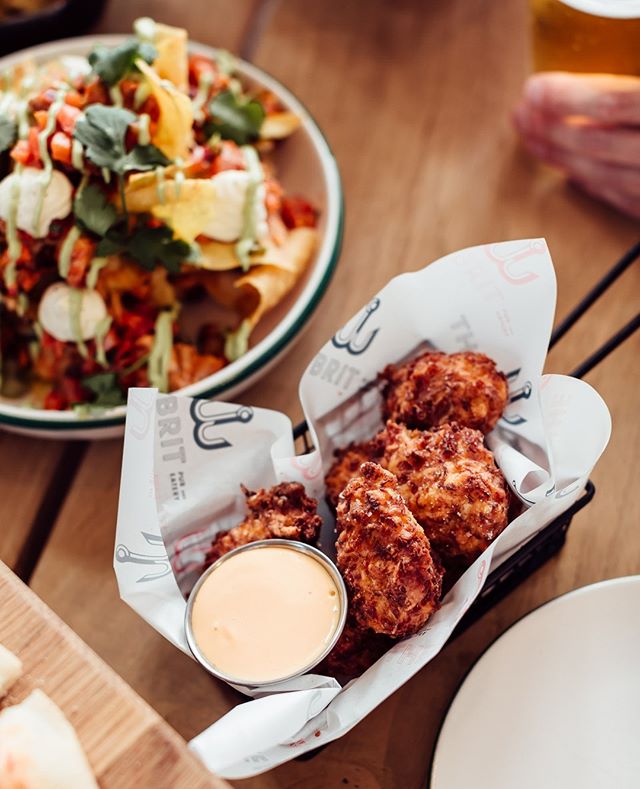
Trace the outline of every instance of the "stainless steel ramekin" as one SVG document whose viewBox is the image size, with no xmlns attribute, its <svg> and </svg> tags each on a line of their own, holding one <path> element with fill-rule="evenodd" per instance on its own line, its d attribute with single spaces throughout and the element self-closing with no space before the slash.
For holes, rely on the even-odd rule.
<svg viewBox="0 0 640 789">
<path fill-rule="evenodd" d="M 335 565 L 326 555 L 316 548 L 300 542 L 282 539 L 269 539 L 255 542 L 239 547 L 222 556 L 204 572 L 195 585 L 189 597 L 185 615 L 185 628 L 187 643 L 195 659 L 211 674 L 229 684 L 249 688 L 262 688 L 292 679 L 308 672 L 321 662 L 335 646 L 342 632 L 346 620 L 348 603 L 347 593 L 343 578 Z M 324 651 L 311 663 L 297 671 L 281 678 L 264 681 L 247 680 L 226 674 L 215 667 L 200 651 L 192 629 L 192 608 L 198 592 L 207 577 L 223 563 L 239 553 L 252 550 L 259 550 L 276 546 L 300 552 L 310 556 L 324 566 L 336 585 L 340 607 L 340 615 L 334 635 Z"/>
</svg>

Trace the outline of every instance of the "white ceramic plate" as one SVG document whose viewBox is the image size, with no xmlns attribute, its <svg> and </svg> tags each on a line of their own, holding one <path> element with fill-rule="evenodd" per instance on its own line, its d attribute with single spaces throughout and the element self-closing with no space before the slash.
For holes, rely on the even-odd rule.
<svg viewBox="0 0 640 789">
<path fill-rule="evenodd" d="M 238 61 L 238 73 L 248 84 L 267 88 L 302 119 L 302 127 L 280 146 L 276 154 L 278 176 L 288 191 L 306 196 L 320 208 L 319 246 L 303 277 L 294 290 L 275 308 L 263 318 L 253 335 L 252 346 L 247 354 L 216 373 L 179 391 L 189 396 L 208 396 L 229 399 L 264 375 L 297 338 L 318 304 L 329 283 L 340 252 L 343 222 L 343 199 L 338 167 L 326 140 L 316 123 L 298 99 L 280 83 L 260 69 L 243 61 Z M 51 411 L 36 409 L 7 398 L 0 398 L 0 426 L 20 432 L 43 437 L 64 438 L 104 438 L 121 435 L 127 407 L 122 406 L 106 411 L 98 416 L 81 417 L 70 411 Z M 86 55 L 98 42 L 113 46 L 127 37 L 122 35 L 73 38 L 30 48 L 0 59 L 0 71 L 26 59 L 42 62 L 64 55 Z M 215 49 L 192 42 L 189 51 L 215 56 Z"/>
<path fill-rule="evenodd" d="M 431 789 L 631 789 L 640 787 L 640 575 L 607 581 L 579 589 L 545 604 L 512 626 L 480 658 L 462 684 L 447 714 L 436 746 L 431 777 Z"/>
</svg>

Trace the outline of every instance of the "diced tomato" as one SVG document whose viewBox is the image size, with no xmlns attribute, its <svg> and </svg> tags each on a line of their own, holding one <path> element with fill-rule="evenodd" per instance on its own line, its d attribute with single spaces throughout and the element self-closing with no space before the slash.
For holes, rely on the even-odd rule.
<svg viewBox="0 0 640 789">
<path fill-rule="evenodd" d="M 51 139 L 50 145 L 52 158 L 55 160 L 65 164 L 71 164 L 71 158 L 72 144 L 71 137 L 63 131 L 60 131 L 55 133 Z"/>
<path fill-rule="evenodd" d="M 17 163 L 27 165 L 31 155 L 31 151 L 29 143 L 27 140 L 21 139 L 16 142 L 10 153 L 11 158 Z"/>
<path fill-rule="evenodd" d="M 282 203 L 282 218 L 288 228 L 291 229 L 301 227 L 315 227 L 317 223 L 318 213 L 314 206 L 302 197 L 288 196 L 283 198 Z"/>
<path fill-rule="evenodd" d="M 107 104 L 109 103 L 109 97 L 107 89 L 97 76 L 94 80 L 85 86 L 84 97 L 84 101 L 85 105 L 96 103 Z"/>
<path fill-rule="evenodd" d="M 217 68 L 211 59 L 203 55 L 194 54 L 189 56 L 189 80 L 192 84 L 197 86 L 201 76 L 204 74 L 208 74 L 213 75 L 217 72 Z"/>
<path fill-rule="evenodd" d="M 211 169 L 213 175 L 226 170 L 244 170 L 246 167 L 244 156 L 240 148 L 235 142 L 229 140 L 225 140 L 221 142 L 219 151 L 213 160 Z"/>
<path fill-rule="evenodd" d="M 113 327 L 108 332 L 103 341 L 103 346 L 106 353 L 107 353 L 118 345 L 119 339 L 116 331 Z"/>
<path fill-rule="evenodd" d="M 26 293 L 29 293 L 40 281 L 42 277 L 42 272 L 31 269 L 21 268 L 17 270 L 16 279 L 19 291 Z"/>
<path fill-rule="evenodd" d="M 47 394 L 44 401 L 44 408 L 47 410 L 65 410 L 68 405 L 62 394 L 58 390 L 52 389 Z"/>
<path fill-rule="evenodd" d="M 43 130 L 47 124 L 48 116 L 48 112 L 44 110 L 36 110 L 34 113 L 34 117 L 36 121 L 38 129 Z"/>
<path fill-rule="evenodd" d="M 279 183 L 274 178 L 265 179 L 265 203 L 268 213 L 278 213 L 281 211 L 283 190 Z"/>
<path fill-rule="evenodd" d="M 75 107 L 80 109 L 84 106 L 85 102 L 83 95 L 79 91 L 75 90 L 70 90 L 65 94 L 64 99 L 65 104 L 69 106 Z"/>
<path fill-rule="evenodd" d="M 125 78 L 119 83 L 119 87 L 122 97 L 124 106 L 127 108 L 133 108 L 135 94 L 137 90 L 139 83 L 133 80 Z"/>
<path fill-rule="evenodd" d="M 24 238 L 30 238 L 20 230 L 19 235 L 21 242 L 20 252 L 16 261 L 16 282 L 12 285 L 5 284 L 6 291 L 11 296 L 16 296 L 20 290 L 28 291 L 31 288 L 23 287 L 23 278 L 26 273 L 23 267 L 31 265 L 33 261 L 33 255 L 28 245 L 24 242 Z M 0 272 L 3 272 L 10 261 L 8 249 L 6 249 L 0 256 Z M 31 279 L 27 275 L 27 280 Z"/>
<path fill-rule="evenodd" d="M 57 95 L 57 90 L 51 87 L 44 90 L 39 94 L 29 100 L 29 107 L 33 112 L 41 110 L 46 111 L 55 100 Z"/>
<path fill-rule="evenodd" d="M 28 134 L 28 139 L 31 156 L 30 159 L 29 164 L 41 164 L 39 147 L 38 130 L 34 127 L 30 127 Z"/>
<path fill-rule="evenodd" d="M 83 287 L 85 283 L 86 274 L 94 255 L 96 245 L 94 241 L 85 235 L 81 235 L 76 241 L 71 252 L 69 271 L 67 277 L 68 284 L 74 287 Z"/>
<path fill-rule="evenodd" d="M 148 334 L 135 339 L 128 337 L 119 341 L 116 345 L 114 366 L 123 371 L 135 364 L 142 357 L 148 353 L 151 347 L 153 339 L 152 334 Z"/>
<path fill-rule="evenodd" d="M 44 405 L 46 410 L 65 410 L 74 404 L 86 402 L 89 394 L 78 379 L 65 376 L 61 380 L 46 396 Z"/>
<path fill-rule="evenodd" d="M 160 113 L 158 102 L 154 96 L 149 96 L 142 104 L 139 110 L 139 114 L 146 114 L 150 116 L 150 133 L 153 134 L 152 125 L 153 123 L 158 121 Z"/>
<path fill-rule="evenodd" d="M 281 103 L 275 94 L 269 90 L 265 90 L 260 92 L 256 98 L 262 105 L 267 115 L 270 114 L 282 111 L 282 107 Z"/>
<path fill-rule="evenodd" d="M 69 135 L 72 135 L 77 121 L 82 114 L 81 110 L 68 104 L 63 104 L 56 115 L 56 120 L 61 129 Z"/>
</svg>

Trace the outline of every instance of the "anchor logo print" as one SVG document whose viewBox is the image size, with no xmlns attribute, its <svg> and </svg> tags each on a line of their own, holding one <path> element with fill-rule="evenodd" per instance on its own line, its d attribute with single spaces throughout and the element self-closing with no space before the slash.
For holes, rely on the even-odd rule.
<svg viewBox="0 0 640 789">
<path fill-rule="evenodd" d="M 492 245 L 485 247 L 486 254 L 497 266 L 502 278 L 512 285 L 524 285 L 539 278 L 538 274 L 527 269 L 523 270 L 519 264 L 527 258 L 544 252 L 545 247 L 543 241 L 532 241 L 514 251 L 498 250 L 498 246 Z"/>
<path fill-rule="evenodd" d="M 131 433 L 137 440 L 142 440 L 148 432 L 151 424 L 152 414 L 152 403 L 146 403 L 133 391 L 129 397 L 128 409 L 129 408 L 131 424 Z"/>
<path fill-rule="evenodd" d="M 522 386 L 514 390 L 510 390 L 510 404 L 521 400 L 528 400 L 532 394 L 533 388 L 530 381 L 526 381 Z M 502 415 L 502 420 L 513 426 L 521 425 L 528 420 L 518 414 L 510 416 Z M 516 380 L 522 370 L 519 368 L 507 374 L 507 379 L 510 385 Z"/>
<path fill-rule="evenodd" d="M 224 411 L 215 411 L 220 404 L 204 400 L 193 400 L 190 409 L 191 416 L 195 424 L 194 429 L 194 440 L 202 449 L 219 449 L 230 447 L 231 443 L 226 439 L 218 434 L 217 427 L 224 424 L 228 424 L 233 422 L 246 423 L 250 422 L 253 417 L 253 410 L 246 406 L 240 406 Z"/>
<path fill-rule="evenodd" d="M 152 546 L 162 547 L 163 551 L 162 555 L 145 554 L 132 551 L 121 543 L 116 546 L 115 555 L 115 559 L 120 563 L 130 563 L 155 567 L 158 569 L 154 572 L 146 573 L 137 579 L 136 583 L 141 583 L 151 581 L 163 577 L 171 572 L 170 565 L 164 547 L 163 539 L 160 536 L 145 532 L 141 532 L 147 543 Z"/>
<path fill-rule="evenodd" d="M 364 328 L 372 313 L 373 313 L 380 307 L 380 299 L 376 297 L 367 305 L 362 316 L 353 329 L 346 332 L 344 328 L 335 334 L 332 340 L 332 344 L 339 349 L 344 349 L 350 354 L 356 356 L 365 352 L 369 347 L 378 333 L 379 327 L 365 334 L 362 334 Z"/>
</svg>

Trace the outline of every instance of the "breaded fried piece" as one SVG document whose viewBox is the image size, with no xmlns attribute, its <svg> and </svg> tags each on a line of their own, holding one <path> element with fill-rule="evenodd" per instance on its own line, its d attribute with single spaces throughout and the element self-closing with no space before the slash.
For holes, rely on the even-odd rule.
<svg viewBox="0 0 640 789">
<path fill-rule="evenodd" d="M 350 610 L 359 627 L 395 638 L 407 636 L 419 631 L 438 607 L 441 594 L 443 572 L 438 560 L 432 553 L 429 541 L 411 513 L 399 492 L 396 477 L 377 464 L 366 461 L 361 467 L 358 475 L 350 481 L 340 497 L 337 510 L 339 536 L 337 542 L 337 563 L 349 591 Z"/>
<path fill-rule="evenodd" d="M 466 352 L 447 354 L 429 351 L 406 363 L 387 366 L 378 377 L 385 382 L 383 390 L 383 416 L 414 428 L 427 429 L 455 421 L 464 426 L 479 430 L 485 435 L 494 428 L 508 402 L 508 388 L 505 375 L 497 369 L 494 361 L 482 353 Z"/>
<path fill-rule="evenodd" d="M 412 430 L 389 420 L 383 431 L 374 439 L 383 453 L 381 464 L 397 476 L 399 491 L 446 566 L 453 560 L 464 560 L 464 564 L 469 564 L 507 527 L 509 499 L 506 482 L 491 453 L 484 445 L 481 432 L 454 423 L 444 425 L 433 431 Z"/>
<path fill-rule="evenodd" d="M 337 507 L 339 495 L 344 489 L 349 481 L 357 474 L 362 463 L 374 459 L 370 442 L 359 443 L 353 442 L 344 448 L 336 450 L 334 454 L 334 461 L 325 477 L 326 497 L 329 503 L 334 509 Z"/>
<path fill-rule="evenodd" d="M 237 526 L 216 535 L 208 552 L 205 565 L 211 564 L 224 554 L 239 546 L 263 539 L 280 538 L 312 543 L 317 539 L 322 521 L 317 512 L 317 500 L 306 495 L 304 487 L 300 483 L 284 482 L 268 489 L 261 489 L 255 492 L 242 487 L 246 500 L 248 512 L 247 517 Z"/>
<path fill-rule="evenodd" d="M 346 679 L 351 679 L 360 675 L 372 665 L 395 643 L 393 639 L 383 635 L 377 634 L 370 630 L 363 630 L 351 616 L 349 616 L 339 640 L 333 649 L 315 671 Z"/>
</svg>

